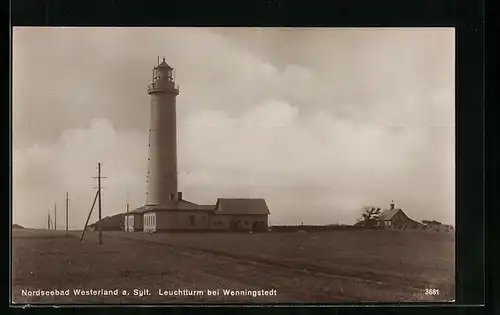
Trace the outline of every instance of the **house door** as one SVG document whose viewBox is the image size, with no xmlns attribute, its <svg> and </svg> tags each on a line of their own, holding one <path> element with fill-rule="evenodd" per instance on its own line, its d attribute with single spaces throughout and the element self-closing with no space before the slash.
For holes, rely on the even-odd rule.
<svg viewBox="0 0 500 315">
<path fill-rule="evenodd" d="M 265 223 L 262 221 L 256 221 L 253 223 L 253 227 L 252 230 L 255 231 L 265 231 L 266 229 Z"/>
<path fill-rule="evenodd" d="M 230 229 L 232 230 L 236 230 L 241 228 L 241 221 L 239 220 L 234 219 L 230 221 Z"/>
</svg>

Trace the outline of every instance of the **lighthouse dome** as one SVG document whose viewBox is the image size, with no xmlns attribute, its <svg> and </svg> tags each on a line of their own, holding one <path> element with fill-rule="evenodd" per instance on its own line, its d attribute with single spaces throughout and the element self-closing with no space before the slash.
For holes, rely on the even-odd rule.
<svg viewBox="0 0 500 315">
<path fill-rule="evenodd" d="M 165 60 L 165 58 L 163 58 L 162 62 L 156 67 L 159 68 L 164 68 L 169 70 L 173 70 L 173 69 Z"/>
</svg>

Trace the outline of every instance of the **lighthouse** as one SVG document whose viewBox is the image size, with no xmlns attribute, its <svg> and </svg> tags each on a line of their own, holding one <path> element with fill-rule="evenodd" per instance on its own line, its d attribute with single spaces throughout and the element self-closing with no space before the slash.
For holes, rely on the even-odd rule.
<svg viewBox="0 0 500 315">
<path fill-rule="evenodd" d="M 137 231 L 152 232 L 177 231 L 236 230 L 259 231 L 267 231 L 269 210 L 264 198 L 218 198 L 216 204 L 206 205 L 200 205 L 186 200 L 178 190 L 177 169 L 176 99 L 179 94 L 179 89 L 175 81 L 174 69 L 164 59 L 153 68 L 152 79 L 147 88 L 150 99 L 149 158 L 148 158 L 146 204 L 126 213 L 124 223 L 125 231 L 133 232 Z"/>
<path fill-rule="evenodd" d="M 153 68 L 152 80 L 148 85 L 147 92 L 150 97 L 150 117 L 149 140 L 149 152 L 147 174 L 147 188 L 146 205 L 166 205 L 176 201 L 180 195 L 178 192 L 177 171 L 177 143 L 176 120 L 176 98 L 179 93 L 179 89 L 175 82 L 174 69 L 166 63 L 165 58 Z"/>
</svg>

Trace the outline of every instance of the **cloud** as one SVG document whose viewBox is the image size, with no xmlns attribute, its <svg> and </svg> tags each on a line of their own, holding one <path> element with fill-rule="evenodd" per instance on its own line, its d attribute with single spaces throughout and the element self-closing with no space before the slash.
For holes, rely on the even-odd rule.
<svg viewBox="0 0 500 315">
<path fill-rule="evenodd" d="M 209 186 L 211 193 L 201 200 L 208 203 L 217 195 L 237 196 L 243 192 L 246 197 L 265 196 L 273 209 L 273 215 L 281 222 L 304 220 L 318 223 L 328 218 L 350 223 L 364 204 L 378 204 L 382 206 L 389 200 L 396 199 L 415 217 L 437 216 L 440 207 L 449 207 L 448 199 L 430 201 L 427 197 L 435 195 L 433 189 L 442 189 L 454 184 L 447 181 L 453 175 L 452 154 L 439 165 L 426 164 L 425 174 L 420 175 L 422 165 L 429 157 L 437 153 L 428 151 L 433 133 L 426 130 L 401 128 L 396 134 L 391 128 L 335 120 L 325 112 L 314 113 L 307 117 L 299 119 L 295 108 L 283 102 L 268 102 L 251 109 L 238 117 L 230 117 L 222 112 L 201 111 L 191 117 L 180 129 L 180 167 L 190 171 L 180 178 L 181 186 L 186 187 L 196 197 Z M 416 198 L 408 193 L 416 190 L 422 195 Z M 447 133 L 445 142 L 454 137 L 452 133 Z M 413 205 L 424 208 L 416 211 Z"/>
<path fill-rule="evenodd" d="M 177 101 L 178 127 L 179 184 L 186 197 L 196 202 L 212 204 L 217 197 L 266 197 L 272 212 L 271 223 L 296 223 L 353 222 L 362 206 L 368 204 L 384 206 L 393 199 L 414 219 L 433 219 L 454 223 L 454 45 L 452 32 L 409 30 L 403 31 L 317 30 L 290 32 L 252 29 L 214 30 L 195 28 L 170 29 L 18 28 L 14 30 L 13 99 L 14 123 L 14 220 L 22 225 L 42 227 L 55 200 L 62 206 L 65 190 L 70 192 L 72 225 L 82 227 L 93 198 L 97 161 L 103 162 L 103 203 L 105 216 L 123 211 L 127 197 L 133 207 L 144 204 L 149 120 L 149 100 L 145 89 L 158 55 L 165 55 L 174 68 L 181 91 Z"/>
<path fill-rule="evenodd" d="M 147 158 L 147 144 L 143 142 L 148 139 L 138 132 L 125 132 L 117 133 L 111 123 L 104 119 L 95 119 L 87 128 L 69 129 L 64 132 L 55 144 L 45 147 L 35 146 L 30 148 L 14 151 L 13 197 L 14 221 L 18 220 L 28 226 L 40 227 L 45 226 L 47 213 L 57 203 L 59 208 L 58 221 L 63 225 L 64 211 L 64 192 L 69 192 L 71 201 L 70 214 L 71 228 L 82 228 L 94 197 L 97 181 L 92 177 L 97 176 L 97 163 L 102 162 L 102 176 L 108 177 L 102 180 L 103 190 L 103 203 L 104 215 L 108 215 L 122 212 L 125 208 L 128 191 L 130 202 L 136 204 L 143 202 L 145 191 L 144 187 L 146 170 L 143 163 Z M 98 218 L 95 210 L 93 218 Z M 58 223 L 59 229 L 64 227 Z"/>
</svg>

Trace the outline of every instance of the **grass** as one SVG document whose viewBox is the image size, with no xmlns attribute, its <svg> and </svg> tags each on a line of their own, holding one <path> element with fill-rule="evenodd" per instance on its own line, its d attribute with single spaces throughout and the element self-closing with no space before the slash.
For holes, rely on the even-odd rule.
<svg viewBox="0 0 500 315">
<path fill-rule="evenodd" d="M 13 301 L 20 303 L 215 303 L 235 302 L 256 303 L 336 303 L 430 301 L 451 301 L 454 297 L 454 234 L 390 231 L 343 231 L 299 233 L 281 233 L 159 234 L 104 232 L 104 245 L 97 244 L 97 233 L 89 232 L 81 244 L 77 232 L 42 231 L 22 229 L 13 231 Z M 158 296 L 158 289 L 216 290 L 221 288 L 240 289 L 276 289 L 277 295 L 264 297 L 232 296 Z M 111 289 L 128 290 L 129 295 L 110 296 L 27 297 L 21 295 L 21 289 Z M 133 296 L 133 289 L 149 289 L 152 295 L 143 297 Z M 439 296 L 426 296 L 423 291 L 427 289 L 439 289 Z"/>
</svg>

